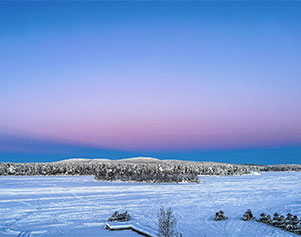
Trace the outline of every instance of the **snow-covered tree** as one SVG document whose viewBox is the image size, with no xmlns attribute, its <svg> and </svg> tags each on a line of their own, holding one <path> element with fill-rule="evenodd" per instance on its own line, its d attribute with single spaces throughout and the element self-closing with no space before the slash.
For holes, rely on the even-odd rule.
<svg viewBox="0 0 301 237">
<path fill-rule="evenodd" d="M 166 211 L 164 208 L 160 208 L 160 210 L 158 214 L 158 237 L 173 237 L 177 236 L 176 224 L 177 222 L 175 216 L 173 215 L 173 211 L 171 208 L 167 208 Z"/>
</svg>

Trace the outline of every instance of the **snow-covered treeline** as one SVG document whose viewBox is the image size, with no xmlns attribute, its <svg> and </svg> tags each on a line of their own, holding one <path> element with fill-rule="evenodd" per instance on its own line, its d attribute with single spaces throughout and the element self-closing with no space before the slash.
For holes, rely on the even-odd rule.
<svg viewBox="0 0 301 237">
<path fill-rule="evenodd" d="M 259 171 L 301 171 L 301 165 L 299 164 L 283 164 L 281 165 L 275 165 L 261 166 L 257 166 L 259 167 Z"/>
<path fill-rule="evenodd" d="M 96 169 L 96 173 L 95 178 L 98 180 L 112 180 L 110 181 L 118 180 L 125 181 L 148 182 L 199 182 L 198 173 L 194 170 L 184 166 L 178 166 L 170 164 L 160 163 L 112 163 L 108 164 L 100 164 Z"/>
<path fill-rule="evenodd" d="M 46 163 L 0 163 L 0 175 L 85 175 L 94 175 L 97 180 L 108 180 L 112 181 L 117 180 L 126 181 L 149 182 L 198 182 L 198 175 L 219 175 L 223 176 L 228 175 L 239 175 L 248 174 L 254 171 L 301 171 L 301 165 L 281 165 L 269 166 L 247 165 L 239 165 L 222 163 L 206 162 L 198 162 L 171 160 L 165 160 L 138 158 L 128 159 L 115 161 L 113 160 L 74 159 L 56 162 Z"/>
</svg>

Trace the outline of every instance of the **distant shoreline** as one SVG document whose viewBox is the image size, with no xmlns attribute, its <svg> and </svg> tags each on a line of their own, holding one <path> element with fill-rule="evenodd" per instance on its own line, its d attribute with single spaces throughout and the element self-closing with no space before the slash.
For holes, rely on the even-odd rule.
<svg viewBox="0 0 301 237">
<path fill-rule="evenodd" d="M 24 163 L 0 162 L 0 176 L 23 176 L 46 175 L 94 175 L 96 180 L 107 181 L 122 181 L 162 183 L 200 182 L 198 175 L 215 175 L 219 176 L 238 175 L 251 174 L 252 172 L 275 171 L 301 171 L 301 165 L 296 164 L 286 165 L 258 165 L 248 164 L 244 165 L 212 162 L 183 161 L 179 160 L 161 160 L 154 158 L 136 157 L 138 158 L 132 158 L 120 160 L 98 159 L 71 159 L 54 162 L 42 163 Z"/>
</svg>

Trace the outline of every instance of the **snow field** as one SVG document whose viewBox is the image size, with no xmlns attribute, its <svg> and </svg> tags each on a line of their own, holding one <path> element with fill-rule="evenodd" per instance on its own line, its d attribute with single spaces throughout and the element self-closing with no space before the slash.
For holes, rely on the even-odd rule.
<svg viewBox="0 0 301 237">
<path fill-rule="evenodd" d="M 262 212 L 272 215 L 276 212 L 284 215 L 289 212 L 301 218 L 301 172 L 269 172 L 258 175 L 232 176 L 217 177 L 213 176 L 201 176 L 203 183 L 167 184 L 133 183 L 103 182 L 95 181 L 93 176 L 0 176 L 0 236 L 126 236 L 138 236 L 138 234 L 128 231 L 109 231 L 104 229 L 105 224 L 114 211 L 128 211 L 132 218 L 127 224 L 134 225 L 151 233 L 156 234 L 157 213 L 160 207 L 172 207 L 178 222 L 178 229 L 185 236 L 297 236 L 293 234 L 255 221 L 245 222 L 240 219 L 247 209 L 251 209 L 256 218 Z M 213 220 L 215 213 L 222 209 L 229 218 L 227 221 L 216 222 Z"/>
</svg>

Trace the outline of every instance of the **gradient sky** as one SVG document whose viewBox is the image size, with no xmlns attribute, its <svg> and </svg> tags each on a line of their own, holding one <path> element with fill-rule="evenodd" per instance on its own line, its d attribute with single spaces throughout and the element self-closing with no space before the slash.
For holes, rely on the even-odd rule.
<svg viewBox="0 0 301 237">
<path fill-rule="evenodd" d="M 100 157 L 119 158 L 133 156 L 151 156 L 191 160 L 209 160 L 240 163 L 301 163 L 301 2 L 169 2 L 36 2 L 6 2 L 0 1 L 0 161 L 49 161 L 73 157 Z"/>
</svg>

